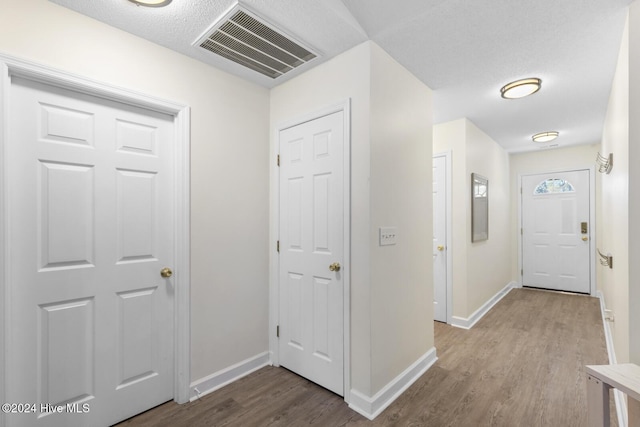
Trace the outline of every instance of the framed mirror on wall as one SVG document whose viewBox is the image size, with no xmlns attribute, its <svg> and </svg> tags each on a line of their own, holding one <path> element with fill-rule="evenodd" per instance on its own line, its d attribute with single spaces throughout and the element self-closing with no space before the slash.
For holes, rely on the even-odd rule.
<svg viewBox="0 0 640 427">
<path fill-rule="evenodd" d="M 488 182 L 487 178 L 475 173 L 471 173 L 471 211 L 472 224 L 471 229 L 471 241 L 474 242 L 488 240 Z"/>
</svg>

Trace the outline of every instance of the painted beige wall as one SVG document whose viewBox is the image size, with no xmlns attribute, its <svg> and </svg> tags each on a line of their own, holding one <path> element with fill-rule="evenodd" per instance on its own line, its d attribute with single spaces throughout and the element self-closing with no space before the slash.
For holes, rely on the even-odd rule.
<svg viewBox="0 0 640 427">
<path fill-rule="evenodd" d="M 636 1 L 631 4 L 629 10 L 629 135 L 629 165 L 633 165 L 629 170 L 629 249 L 629 275 L 630 279 L 629 286 L 629 323 L 630 327 L 629 356 L 630 363 L 640 364 L 640 305 L 640 221 L 640 167 L 640 108 L 640 4 Z"/>
<path fill-rule="evenodd" d="M 192 336 L 191 380 L 194 381 L 268 350 L 267 330 L 268 308 L 268 170 L 269 94 L 267 90 L 154 44 L 44 0 L 2 0 L 0 19 L 0 52 L 50 66 L 99 81 L 191 106 L 191 225 L 192 281 L 191 286 Z"/>
<path fill-rule="evenodd" d="M 519 177 L 522 175 L 567 170 L 583 169 L 593 167 L 599 145 L 581 145 L 571 147 L 537 151 L 525 153 L 515 153 L 510 155 L 510 180 L 513 184 L 511 188 L 510 204 L 511 214 L 510 218 L 511 224 L 512 270 L 511 275 L 519 284 L 521 281 L 518 253 L 520 249 L 519 232 L 519 207 L 520 200 L 519 191 Z"/>
<path fill-rule="evenodd" d="M 617 363 L 629 363 L 629 184 L 629 34 L 628 20 L 623 35 L 616 71 L 613 82 L 604 127 L 601 150 L 605 154 L 614 152 L 614 166 L 608 175 L 598 174 L 601 191 L 599 210 L 597 245 L 602 251 L 611 253 L 614 257 L 614 269 L 605 268 L 598 264 L 598 288 L 602 291 L 607 308 L 613 310 L 616 321 L 610 323 Z"/>
<path fill-rule="evenodd" d="M 371 173 L 370 196 L 371 315 L 372 392 L 376 393 L 431 349 L 434 345 L 433 322 L 432 207 L 432 91 L 375 44 L 371 44 Z M 396 226 L 398 230 L 398 244 L 391 246 L 379 246 L 377 237 L 379 226 Z"/>
<path fill-rule="evenodd" d="M 276 154 L 278 125 L 346 99 L 351 98 L 351 278 L 351 389 L 371 397 L 382 387 L 433 347 L 433 331 L 428 297 L 432 292 L 430 267 L 422 266 L 423 244 L 417 237 L 430 234 L 431 202 L 415 193 L 429 186 L 431 166 L 430 161 L 431 145 L 430 128 L 431 92 L 371 42 L 366 42 L 271 90 L 272 154 Z M 397 225 L 400 234 L 399 243 L 385 252 L 377 246 L 379 225 Z"/>
<path fill-rule="evenodd" d="M 471 122 L 466 120 L 466 130 L 467 162 L 465 175 L 467 179 L 465 195 L 468 208 L 465 222 L 468 236 L 467 246 L 467 318 L 513 280 L 511 274 L 510 262 L 512 255 L 509 222 L 510 191 L 509 157 L 502 147 Z M 489 240 L 471 243 L 471 203 L 470 199 L 471 187 L 470 177 L 472 173 L 477 173 L 487 178 L 489 182 Z"/>
<path fill-rule="evenodd" d="M 451 151 L 452 155 L 452 217 L 453 227 L 452 246 L 448 255 L 453 257 L 453 316 L 467 319 L 477 310 L 513 280 L 511 273 L 511 242 L 509 224 L 510 189 L 509 158 L 506 152 L 495 142 L 469 120 L 464 118 L 434 126 L 434 154 Z M 477 173 L 486 177 L 489 181 L 489 240 L 480 242 L 471 243 L 471 173 Z"/>
</svg>

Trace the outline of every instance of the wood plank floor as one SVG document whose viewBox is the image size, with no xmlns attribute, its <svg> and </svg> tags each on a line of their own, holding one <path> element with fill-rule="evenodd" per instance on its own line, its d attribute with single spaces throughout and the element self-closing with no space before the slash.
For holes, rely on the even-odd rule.
<svg viewBox="0 0 640 427">
<path fill-rule="evenodd" d="M 170 402 L 123 422 L 119 426 L 398 426 L 586 426 L 586 384 L 584 364 L 608 364 L 605 341 L 598 300 L 590 297 L 524 289 L 513 289 L 479 322 L 469 331 L 435 322 L 435 342 L 438 360 L 428 371 L 374 421 L 370 421 L 349 409 L 342 398 L 282 368 L 266 367 L 194 402 L 182 405 Z M 617 425 L 613 406 L 612 425 Z"/>
</svg>

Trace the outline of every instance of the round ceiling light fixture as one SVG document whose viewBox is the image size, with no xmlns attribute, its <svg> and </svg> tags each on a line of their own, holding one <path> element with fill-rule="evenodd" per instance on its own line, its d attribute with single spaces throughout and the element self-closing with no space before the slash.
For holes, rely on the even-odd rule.
<svg viewBox="0 0 640 427">
<path fill-rule="evenodd" d="M 526 78 L 524 79 L 517 80 L 507 84 L 500 89 L 501 96 L 506 99 L 515 99 L 525 97 L 530 95 L 540 90 L 541 86 L 541 79 L 537 78 Z"/>
<path fill-rule="evenodd" d="M 549 142 L 555 139 L 559 136 L 559 132 L 555 131 L 546 131 L 548 132 L 543 132 L 536 134 L 532 136 L 532 141 L 540 143 Z"/>
<path fill-rule="evenodd" d="M 139 6 L 154 7 L 163 7 L 168 5 L 173 0 L 128 0 L 131 2 Z"/>
</svg>

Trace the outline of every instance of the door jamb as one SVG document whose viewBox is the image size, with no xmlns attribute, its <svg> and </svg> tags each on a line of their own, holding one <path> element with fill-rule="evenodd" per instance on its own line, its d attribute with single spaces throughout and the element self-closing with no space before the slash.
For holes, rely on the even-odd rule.
<svg viewBox="0 0 640 427">
<path fill-rule="evenodd" d="M 173 116 L 174 139 L 176 146 L 174 162 L 175 209 L 174 232 L 175 236 L 174 259 L 175 314 L 174 359 L 174 400 L 179 403 L 189 402 L 190 366 L 190 159 L 190 106 L 160 99 L 89 79 L 84 77 L 6 55 L 0 54 L 0 154 L 0 221 L 0 284 L 0 306 L 5 314 L 0 315 L 0 388 L 0 401 L 5 403 L 6 389 L 7 352 L 8 348 L 7 337 L 10 326 L 10 256 L 7 241 L 10 232 L 8 203 L 5 190 L 8 182 L 6 156 L 8 136 L 10 91 L 12 77 L 18 77 L 77 92 L 166 114 Z M 5 426 L 5 417 L 0 415 L 0 427 Z"/>
<path fill-rule="evenodd" d="M 343 112 L 343 121 L 344 144 L 343 151 L 344 182 L 343 203 L 344 207 L 343 220 L 344 261 L 343 270 L 349 274 L 343 274 L 343 372 L 344 398 L 345 402 L 350 403 L 350 272 L 350 260 L 351 256 L 350 247 L 351 225 L 350 202 L 351 198 L 350 173 L 351 133 L 350 129 L 351 101 L 349 98 L 337 103 L 283 122 L 275 126 L 271 145 L 270 180 L 270 237 L 269 264 L 270 268 L 269 283 L 269 348 L 271 364 L 279 367 L 279 342 L 276 336 L 276 329 L 279 322 L 279 255 L 275 242 L 279 240 L 279 183 L 280 175 L 277 163 L 280 142 L 279 135 L 282 130 L 337 112 Z"/>
<path fill-rule="evenodd" d="M 595 166 L 591 165 L 587 167 L 580 167 L 537 172 L 520 173 L 518 176 L 518 189 L 522 189 L 522 179 L 524 176 L 549 174 L 580 171 L 589 171 L 589 183 L 590 187 L 589 196 L 589 210 L 590 228 L 589 251 L 590 269 L 589 273 L 590 277 L 590 296 L 596 296 L 596 261 L 595 257 L 597 229 L 595 212 L 596 208 L 596 199 Z M 516 233 L 518 241 L 518 269 L 523 270 L 523 237 L 521 233 Z M 522 218 L 523 210 L 522 212 L 523 195 L 521 191 L 517 189 L 519 198 L 518 209 L 518 229 L 522 229 L 523 225 Z M 520 273 L 518 281 L 519 287 L 523 287 L 523 277 Z"/>
<path fill-rule="evenodd" d="M 447 305 L 446 303 L 447 314 L 446 318 L 447 324 L 452 324 L 453 310 L 453 250 L 452 227 L 452 150 L 448 150 L 443 152 L 434 154 L 432 158 L 440 157 L 444 157 L 446 167 L 445 178 L 446 192 L 445 190 L 446 201 L 445 205 L 446 209 L 446 216 L 445 220 L 446 226 L 446 254 L 447 258 L 446 263 L 446 293 Z"/>
</svg>

